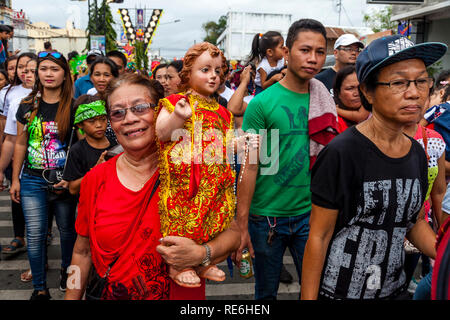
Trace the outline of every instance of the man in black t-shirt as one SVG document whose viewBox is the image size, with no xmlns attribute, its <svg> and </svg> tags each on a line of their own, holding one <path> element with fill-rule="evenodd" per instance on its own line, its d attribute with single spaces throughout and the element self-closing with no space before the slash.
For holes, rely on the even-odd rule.
<svg viewBox="0 0 450 320">
<path fill-rule="evenodd" d="M 344 34 L 339 37 L 336 41 L 334 47 L 334 54 L 336 61 L 334 66 L 325 70 L 318 74 L 315 78 L 321 81 L 325 85 L 333 96 L 333 86 L 336 75 L 339 70 L 347 65 L 354 65 L 358 56 L 360 51 L 364 48 L 364 44 L 360 41 L 352 34 Z"/>
</svg>

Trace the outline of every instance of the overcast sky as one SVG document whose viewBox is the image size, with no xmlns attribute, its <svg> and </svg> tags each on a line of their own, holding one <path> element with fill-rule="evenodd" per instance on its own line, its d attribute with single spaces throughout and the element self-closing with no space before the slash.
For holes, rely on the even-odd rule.
<svg viewBox="0 0 450 320">
<path fill-rule="evenodd" d="M 205 35 L 201 26 L 204 22 L 212 20 L 217 21 L 220 16 L 225 14 L 229 11 L 238 11 L 268 13 L 283 13 L 292 14 L 292 21 L 302 18 L 311 18 L 319 20 L 325 25 L 338 25 L 339 15 L 335 6 L 337 0 L 220 0 L 216 1 L 212 0 L 126 0 L 121 4 L 111 4 L 117 31 L 120 27 L 120 18 L 117 12 L 117 8 L 144 8 L 151 9 L 155 8 L 164 10 L 159 27 L 153 38 L 151 49 L 161 49 L 161 54 L 167 58 L 180 57 L 195 41 L 200 42 Z M 33 22 L 45 21 L 54 26 L 65 27 L 67 19 L 74 17 L 76 27 L 85 29 L 88 21 L 87 15 L 88 11 L 87 1 L 82 2 L 67 0 L 13 0 L 13 9 L 23 9 L 29 19 Z M 341 12 L 341 25 L 348 26 L 364 26 L 362 20 L 364 13 L 376 8 L 384 7 L 380 5 L 368 5 L 365 0 L 342 0 L 343 8 Z M 180 22 L 172 23 L 179 18 Z"/>
</svg>

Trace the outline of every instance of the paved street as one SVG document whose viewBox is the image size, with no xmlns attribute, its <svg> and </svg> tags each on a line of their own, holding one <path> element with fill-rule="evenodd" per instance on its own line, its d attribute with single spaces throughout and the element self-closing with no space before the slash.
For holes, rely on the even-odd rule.
<svg viewBox="0 0 450 320">
<path fill-rule="evenodd" d="M 33 290 L 31 282 L 26 283 L 20 282 L 20 273 L 26 270 L 29 266 L 26 251 L 12 256 L 2 254 L 0 262 L 0 300 L 28 300 Z M 221 300 L 225 299 L 246 300 L 252 300 L 254 297 L 254 277 L 247 280 L 240 277 L 235 267 L 233 273 L 233 278 L 230 277 L 226 261 L 218 266 L 227 273 L 227 279 L 222 283 L 216 283 L 208 282 L 206 289 L 207 300 Z M 59 290 L 60 249 L 59 234 L 54 221 L 53 231 L 54 237 L 52 242 L 48 249 L 49 269 L 47 277 L 47 283 L 50 289 L 50 293 L 53 299 L 58 300 L 63 299 L 64 293 Z M 0 245 L 7 245 L 13 237 L 12 223 L 10 209 L 10 199 L 8 193 L 2 192 L 0 195 Z M 284 259 L 285 265 L 289 271 L 294 277 L 294 282 L 288 285 L 284 284 L 280 284 L 278 300 L 292 300 L 298 298 L 299 286 L 292 258 L 286 253 Z"/>
</svg>

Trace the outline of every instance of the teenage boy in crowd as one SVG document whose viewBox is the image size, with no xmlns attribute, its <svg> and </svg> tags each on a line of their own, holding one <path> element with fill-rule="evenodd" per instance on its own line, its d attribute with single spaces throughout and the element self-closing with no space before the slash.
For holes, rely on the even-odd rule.
<svg viewBox="0 0 450 320">
<path fill-rule="evenodd" d="M 360 41 L 352 34 L 343 34 L 335 41 L 334 49 L 335 65 L 319 73 L 315 78 L 321 81 L 325 85 L 333 96 L 333 88 L 334 80 L 338 71 L 344 67 L 348 65 L 355 65 L 358 56 L 360 52 L 364 47 L 364 44 Z"/>
<path fill-rule="evenodd" d="M 247 248 L 254 259 L 255 285 L 255 299 L 276 299 L 279 285 L 284 252 L 289 246 L 300 280 L 304 248 L 309 234 L 309 218 L 311 209 L 310 168 L 320 150 L 337 134 L 336 111 L 335 105 L 325 86 L 319 81 L 313 78 L 321 69 L 325 61 L 326 53 L 326 32 L 324 27 L 319 21 L 308 19 L 300 19 L 290 27 L 286 41 L 285 56 L 287 63 L 286 75 L 282 80 L 268 88 L 251 100 L 245 112 L 242 130 L 246 132 L 260 134 L 261 148 L 258 161 L 251 161 L 257 158 L 258 150 L 250 149 L 241 170 L 242 179 L 238 186 L 237 194 L 240 200 L 237 206 L 237 220 L 242 231 L 240 247 L 233 257 L 239 267 L 243 249 Z"/>
</svg>

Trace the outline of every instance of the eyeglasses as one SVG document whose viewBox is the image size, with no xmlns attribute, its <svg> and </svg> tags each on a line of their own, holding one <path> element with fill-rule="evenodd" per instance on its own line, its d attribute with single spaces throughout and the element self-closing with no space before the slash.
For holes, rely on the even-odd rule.
<svg viewBox="0 0 450 320">
<path fill-rule="evenodd" d="M 150 109 L 154 109 L 158 106 L 157 105 L 152 103 L 143 103 L 132 107 L 119 109 L 111 110 L 109 114 L 110 121 L 115 122 L 122 121 L 126 116 L 127 111 L 130 110 L 133 114 L 137 116 L 141 116 L 148 113 Z"/>
<path fill-rule="evenodd" d="M 38 53 L 38 57 L 40 58 L 44 58 L 48 56 L 49 55 L 50 55 L 56 59 L 60 59 L 62 56 L 62 54 L 58 52 L 52 52 L 42 51 Z"/>
<path fill-rule="evenodd" d="M 429 77 L 422 77 L 424 78 L 419 78 L 414 80 L 410 80 L 404 79 L 393 80 L 389 82 L 378 82 L 375 84 L 380 85 L 384 85 L 389 86 L 393 94 L 405 92 L 409 87 L 410 83 L 414 83 L 418 91 L 427 91 L 433 86 L 434 80 L 433 78 Z"/>
<path fill-rule="evenodd" d="M 360 48 L 344 47 L 339 47 L 338 50 L 342 50 L 346 52 L 354 52 L 359 53 L 363 50 Z"/>
</svg>

